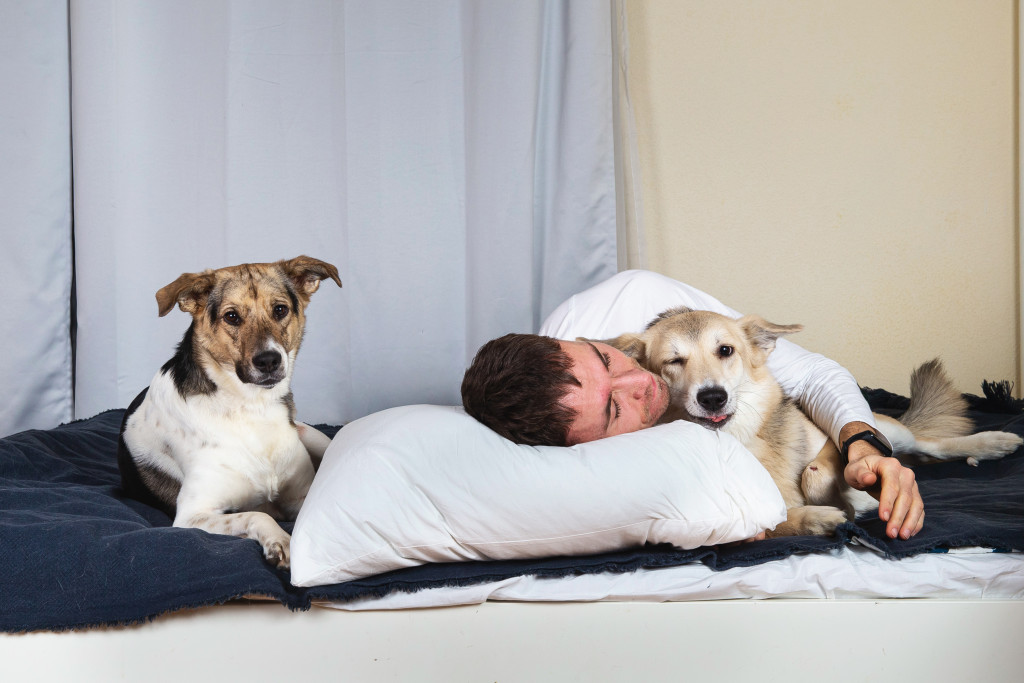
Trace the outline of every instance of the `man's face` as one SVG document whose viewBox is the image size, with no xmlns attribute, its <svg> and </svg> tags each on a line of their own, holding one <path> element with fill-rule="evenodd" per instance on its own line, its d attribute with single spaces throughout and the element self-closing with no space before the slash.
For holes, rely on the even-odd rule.
<svg viewBox="0 0 1024 683">
<path fill-rule="evenodd" d="M 581 383 L 581 387 L 572 387 L 562 400 L 563 404 L 575 410 L 577 415 L 569 430 L 567 442 L 571 445 L 587 442 L 610 436 L 636 431 L 654 425 L 667 409 L 670 397 L 667 384 L 662 378 L 641 368 L 635 361 L 613 347 L 602 343 L 559 341 L 560 346 L 573 362 L 572 373 Z"/>
</svg>

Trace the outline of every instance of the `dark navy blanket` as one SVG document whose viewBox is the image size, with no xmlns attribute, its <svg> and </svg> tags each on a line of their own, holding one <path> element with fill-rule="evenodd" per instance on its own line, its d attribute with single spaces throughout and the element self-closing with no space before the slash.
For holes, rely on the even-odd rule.
<svg viewBox="0 0 1024 683">
<path fill-rule="evenodd" d="M 621 572 L 701 561 L 714 569 L 752 565 L 797 553 L 832 550 L 859 536 L 894 558 L 953 547 L 977 545 L 1024 552 L 1024 451 L 1000 461 L 983 463 L 974 469 L 961 462 L 918 467 L 917 475 L 927 512 L 925 530 L 909 541 L 889 541 L 879 520 L 866 519 L 843 525 L 835 537 L 798 537 L 684 551 L 668 546 L 651 546 L 586 557 L 559 557 L 540 560 L 481 562 L 426 565 L 341 584 L 304 589 L 291 586 L 288 573 L 267 565 L 255 541 L 172 527 L 166 514 L 121 496 L 116 458 L 118 430 L 123 411 L 116 410 L 46 431 L 28 431 L 0 440 L 0 631 L 21 631 L 138 623 L 170 611 L 222 603 L 232 599 L 257 596 L 274 599 L 293 609 L 307 609 L 315 599 L 341 601 L 439 586 L 468 585 L 528 574 L 554 577 L 605 571 Z M 1003 429 L 1024 435 L 1024 417 L 1016 402 L 972 398 L 972 416 L 980 429 Z M 877 390 L 865 392 L 875 409 L 895 414 L 906 407 L 905 399 Z M 331 436 L 337 428 L 322 429 Z"/>
</svg>

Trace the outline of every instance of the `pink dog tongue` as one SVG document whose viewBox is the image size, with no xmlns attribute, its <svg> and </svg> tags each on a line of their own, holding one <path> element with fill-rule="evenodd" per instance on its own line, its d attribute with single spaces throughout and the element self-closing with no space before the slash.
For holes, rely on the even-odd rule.
<svg viewBox="0 0 1024 683">
<path fill-rule="evenodd" d="M 710 420 L 715 423 L 717 423 L 725 420 L 728 417 L 723 415 L 724 416 L 719 416 L 711 417 Z"/>
</svg>

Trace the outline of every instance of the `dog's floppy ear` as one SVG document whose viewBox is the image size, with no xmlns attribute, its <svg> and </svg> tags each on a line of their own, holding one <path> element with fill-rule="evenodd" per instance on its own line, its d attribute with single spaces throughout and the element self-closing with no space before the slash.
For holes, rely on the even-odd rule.
<svg viewBox="0 0 1024 683">
<path fill-rule="evenodd" d="M 747 337 L 752 344 L 763 351 L 765 356 L 769 355 L 775 348 L 777 339 L 781 336 L 801 331 L 804 327 L 798 324 L 788 325 L 780 325 L 766 321 L 762 317 L 754 315 L 743 316 L 738 321 Z"/>
<path fill-rule="evenodd" d="M 308 301 L 311 295 L 316 292 L 322 280 L 330 278 L 340 287 L 342 286 L 336 267 L 323 261 L 306 256 L 299 256 L 290 260 L 277 262 L 279 266 L 294 284 L 297 290 L 304 301 Z"/>
<path fill-rule="evenodd" d="M 632 333 L 624 333 L 617 337 L 598 341 L 613 347 L 621 351 L 626 355 L 634 359 L 643 364 L 646 359 L 646 343 L 640 335 Z M 578 341 L 587 341 L 582 338 L 578 338 Z"/>
<path fill-rule="evenodd" d="M 183 312 L 194 313 L 201 309 L 214 286 L 216 282 L 216 277 L 211 269 L 200 273 L 184 273 L 173 282 L 160 289 L 156 294 L 159 315 L 164 317 L 177 303 Z"/>
</svg>

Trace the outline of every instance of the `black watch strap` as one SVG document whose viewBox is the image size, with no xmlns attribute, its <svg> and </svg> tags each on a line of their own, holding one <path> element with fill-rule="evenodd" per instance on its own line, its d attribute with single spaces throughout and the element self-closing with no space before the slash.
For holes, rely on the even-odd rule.
<svg viewBox="0 0 1024 683">
<path fill-rule="evenodd" d="M 848 454 L 849 446 L 856 441 L 863 440 L 869 443 L 885 456 L 893 456 L 893 449 L 885 436 L 872 430 L 865 430 L 855 434 L 842 443 L 841 449 L 841 453 L 844 459 L 848 461 Z"/>
</svg>

